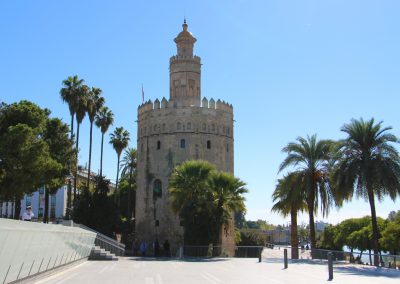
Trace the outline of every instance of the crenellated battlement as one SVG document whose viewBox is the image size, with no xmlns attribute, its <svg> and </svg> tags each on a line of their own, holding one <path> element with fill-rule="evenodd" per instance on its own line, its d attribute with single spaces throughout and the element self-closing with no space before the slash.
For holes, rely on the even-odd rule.
<svg viewBox="0 0 400 284">
<path fill-rule="evenodd" d="M 153 102 L 150 100 L 147 101 L 138 106 L 138 114 L 140 115 L 146 112 L 159 109 L 165 109 L 170 108 L 168 109 L 176 108 L 180 108 L 182 107 L 175 104 L 170 100 L 169 102 L 164 96 L 160 103 L 159 99 L 157 99 Z M 201 101 L 200 109 L 201 108 L 218 110 L 233 113 L 233 106 L 227 102 L 223 101 L 219 99 L 216 101 L 213 99 L 208 100 L 208 99 L 204 97 Z M 194 107 L 196 106 L 192 106 L 190 107 Z"/>
<path fill-rule="evenodd" d="M 175 55 L 170 57 L 170 64 L 172 64 L 178 61 L 187 60 L 191 61 L 195 61 L 197 63 L 201 64 L 201 58 L 199 56 L 193 55 L 195 56 L 185 55 Z"/>
</svg>

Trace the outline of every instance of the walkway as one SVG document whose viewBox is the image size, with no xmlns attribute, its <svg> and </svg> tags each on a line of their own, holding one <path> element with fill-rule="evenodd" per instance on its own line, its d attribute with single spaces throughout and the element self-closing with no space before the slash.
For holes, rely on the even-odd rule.
<svg viewBox="0 0 400 284">
<path fill-rule="evenodd" d="M 230 259 L 194 260 L 161 260 L 130 258 L 121 258 L 118 262 L 90 261 L 37 282 L 41 284 L 64 283 L 114 283 L 175 284 L 185 283 L 198 284 L 220 284 L 225 283 L 234 284 L 245 283 L 249 284 L 256 283 L 286 284 L 336 283 L 360 283 L 364 284 L 389 283 L 400 283 L 400 271 L 389 270 L 380 268 L 344 265 L 335 267 L 333 282 L 327 282 L 328 275 L 326 265 L 307 263 L 290 264 L 288 270 L 283 270 L 282 261 L 269 259 L 259 263 L 257 259 Z"/>
</svg>

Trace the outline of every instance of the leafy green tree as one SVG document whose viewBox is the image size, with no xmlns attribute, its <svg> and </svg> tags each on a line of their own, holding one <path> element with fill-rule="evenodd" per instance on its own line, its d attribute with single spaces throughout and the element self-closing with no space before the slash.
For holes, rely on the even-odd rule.
<svg viewBox="0 0 400 284">
<path fill-rule="evenodd" d="M 394 255 L 398 254 L 400 251 L 400 222 L 389 222 L 387 226 L 382 232 L 382 237 L 381 239 L 382 247 L 389 252 Z"/>
<path fill-rule="evenodd" d="M 361 197 L 369 201 L 371 212 L 371 219 L 373 231 L 374 253 L 375 251 L 374 262 L 375 267 L 379 265 L 379 241 L 380 235 L 377 220 L 375 204 L 375 197 L 381 200 L 388 195 L 394 200 L 400 191 L 400 158 L 398 152 L 390 143 L 397 143 L 397 137 L 388 132 L 391 128 L 389 127 L 382 128 L 382 122 L 375 124 L 374 118 L 368 121 L 353 119 L 349 124 L 345 124 L 341 130 L 349 136 L 340 142 L 338 149 L 340 156 L 333 178 L 337 194 L 342 199 L 352 199 L 354 192 L 357 197 Z"/>
<path fill-rule="evenodd" d="M 136 196 L 135 185 L 136 187 L 136 180 L 137 154 L 137 150 L 134 148 L 129 148 L 125 150 L 124 155 L 121 166 L 122 170 L 122 176 L 127 176 L 128 178 L 129 185 L 128 194 L 128 204 L 127 208 L 128 212 L 128 219 L 130 220 L 132 217 L 132 211 L 135 212 Z M 133 204 L 133 210 L 131 209 L 132 207 L 132 203 L 131 196 L 132 192 L 134 193 Z M 133 217 L 135 217 L 134 214 Z"/>
<path fill-rule="evenodd" d="M 344 242 L 340 242 L 337 237 L 339 228 L 339 226 L 327 225 L 324 229 L 321 235 L 318 245 L 318 247 L 322 249 L 343 251 Z"/>
<path fill-rule="evenodd" d="M 305 190 L 301 188 L 304 186 L 303 177 L 302 172 L 293 172 L 283 177 L 282 179 L 278 180 L 278 184 L 275 190 L 272 195 L 274 204 L 271 210 L 281 213 L 285 217 L 290 214 L 291 218 L 291 253 L 292 259 L 298 259 L 298 243 L 299 241 L 298 234 L 297 213 L 307 210 L 307 204 L 305 200 Z"/>
<path fill-rule="evenodd" d="M 22 101 L 9 105 L 2 104 L 0 111 L 0 156 L 2 177 L 0 187 L 0 194 L 4 200 L 14 200 L 16 205 L 14 217 L 18 219 L 20 211 L 20 201 L 24 194 L 29 194 L 34 191 L 43 184 L 43 180 L 47 177 L 51 177 L 51 171 L 57 167 L 49 152 L 49 147 L 43 139 L 43 134 L 48 118 L 50 111 L 46 109 L 42 109 L 36 105 L 28 101 Z"/>
<path fill-rule="evenodd" d="M 346 245 L 350 248 L 351 252 L 358 247 L 353 246 L 354 242 L 349 241 L 348 237 L 354 232 L 358 231 L 365 227 L 369 225 L 370 221 L 370 216 L 365 216 L 367 217 L 359 218 L 353 218 L 347 219 L 341 222 L 338 226 L 337 235 L 336 233 L 335 242 L 338 244 Z"/>
<path fill-rule="evenodd" d="M 99 111 L 96 116 L 96 126 L 100 128 L 102 135 L 101 143 L 100 164 L 100 176 L 102 176 L 103 155 L 103 151 L 104 137 L 105 133 L 108 131 L 109 127 L 113 124 L 114 120 L 114 116 L 111 110 L 107 107 L 103 106 Z"/>
<path fill-rule="evenodd" d="M 329 207 L 333 204 L 333 195 L 329 180 L 329 171 L 330 161 L 332 157 L 332 141 L 324 140 L 317 140 L 317 136 L 315 135 L 306 138 L 298 137 L 296 142 L 289 143 L 282 151 L 288 154 L 287 156 L 280 166 L 280 172 L 291 166 L 295 167 L 298 172 L 302 174 L 303 178 L 304 184 L 301 188 L 304 188 L 305 199 L 307 203 L 309 218 L 310 237 L 311 249 L 316 248 L 316 237 L 314 215 L 317 211 L 317 210 L 320 205 L 323 216 L 327 215 L 329 211 Z"/>
<path fill-rule="evenodd" d="M 90 132 L 89 151 L 88 172 L 87 182 L 87 186 L 89 189 L 90 181 L 91 164 L 92 152 L 92 136 L 93 124 L 95 120 L 96 116 L 105 103 L 105 99 L 101 96 L 102 91 L 100 88 L 92 87 L 90 91 L 88 92 L 87 103 L 87 112 L 90 123 Z"/>
<path fill-rule="evenodd" d="M 130 139 L 129 134 L 130 136 L 129 132 L 122 127 L 117 127 L 114 131 L 114 132 L 110 134 L 110 142 L 109 142 L 113 147 L 117 154 L 117 167 L 116 188 L 116 193 L 118 193 L 118 184 L 120 165 L 120 157 L 122 152 L 128 145 Z"/>
<path fill-rule="evenodd" d="M 43 139 L 48 145 L 50 156 L 54 162 L 53 166 L 47 170 L 43 182 L 45 185 L 45 204 L 43 220 L 46 224 L 48 221 L 49 194 L 55 194 L 58 190 L 65 182 L 65 178 L 69 173 L 69 167 L 71 163 L 72 153 L 72 142 L 68 137 L 69 127 L 57 118 L 47 119 L 46 127 L 43 133 Z"/>
<path fill-rule="evenodd" d="M 114 237 L 114 232 L 119 231 L 120 230 L 121 220 L 119 211 L 113 201 L 112 197 L 109 193 L 110 189 L 110 181 L 100 176 L 96 176 L 94 179 L 95 186 L 94 191 L 84 190 L 81 193 L 77 198 L 77 205 L 74 211 L 74 221 L 83 224 L 100 232 L 112 238 Z"/>
</svg>

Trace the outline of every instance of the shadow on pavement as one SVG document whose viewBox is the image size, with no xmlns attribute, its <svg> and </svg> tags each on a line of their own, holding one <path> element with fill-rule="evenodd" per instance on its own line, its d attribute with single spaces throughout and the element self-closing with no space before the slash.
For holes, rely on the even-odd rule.
<svg viewBox="0 0 400 284">
<path fill-rule="evenodd" d="M 126 259 L 128 260 L 137 261 L 166 261 L 185 262 L 218 262 L 227 261 L 230 259 L 224 258 L 180 258 L 160 257 L 130 257 Z"/>
<path fill-rule="evenodd" d="M 337 267 L 334 267 L 334 273 L 336 272 L 345 274 L 354 275 L 360 275 L 374 277 L 396 278 L 400 278 L 400 271 L 397 271 L 393 269 L 384 268 L 368 267 L 356 266 L 358 267 L 352 266 L 341 266 Z"/>
</svg>

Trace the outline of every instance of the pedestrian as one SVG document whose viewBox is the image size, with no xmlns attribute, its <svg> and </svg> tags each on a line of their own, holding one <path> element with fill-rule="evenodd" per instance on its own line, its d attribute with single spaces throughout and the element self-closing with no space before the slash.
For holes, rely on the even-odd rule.
<svg viewBox="0 0 400 284">
<path fill-rule="evenodd" d="M 154 243 L 154 256 L 157 257 L 159 256 L 160 249 L 160 245 L 158 239 L 156 239 L 156 241 Z"/>
<path fill-rule="evenodd" d="M 163 245 L 164 253 L 166 257 L 170 257 L 171 256 L 170 251 L 170 245 L 168 241 L 169 240 L 165 240 L 165 241 Z"/>
<path fill-rule="evenodd" d="M 32 207 L 27 205 L 26 210 L 23 214 L 21 219 L 24 221 L 31 221 L 34 216 L 34 213 L 32 211 Z"/>
<path fill-rule="evenodd" d="M 140 248 L 139 249 L 142 256 L 143 257 L 147 256 L 146 255 L 147 247 L 147 243 L 144 241 L 142 241 L 140 245 Z"/>
</svg>

